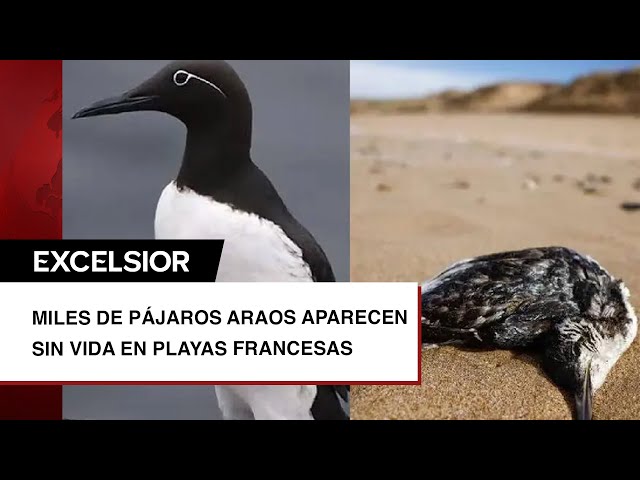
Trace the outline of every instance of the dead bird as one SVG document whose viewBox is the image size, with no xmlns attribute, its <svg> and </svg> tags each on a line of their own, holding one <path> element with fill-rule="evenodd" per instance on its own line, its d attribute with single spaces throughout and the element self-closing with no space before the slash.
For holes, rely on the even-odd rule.
<svg viewBox="0 0 640 480">
<path fill-rule="evenodd" d="M 457 262 L 422 285 L 422 342 L 430 345 L 459 344 L 470 347 L 506 349 L 527 349 L 540 354 L 543 369 L 557 386 L 575 395 L 575 419 L 592 419 L 592 396 L 603 384 L 610 370 L 635 339 L 637 332 L 637 318 L 629 299 L 629 292 L 623 282 L 613 277 L 592 258 L 565 247 L 545 247 L 491 254 Z"/>
</svg>

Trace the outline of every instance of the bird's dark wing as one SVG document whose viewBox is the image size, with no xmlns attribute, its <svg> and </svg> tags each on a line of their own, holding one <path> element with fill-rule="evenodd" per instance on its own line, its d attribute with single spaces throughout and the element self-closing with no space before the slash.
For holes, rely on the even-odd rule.
<svg viewBox="0 0 640 480">
<path fill-rule="evenodd" d="M 348 402 L 349 400 L 350 385 L 338 385 L 337 386 L 333 386 L 333 388 L 337 394 L 344 402 Z"/>
<path fill-rule="evenodd" d="M 325 253 L 313 236 L 301 225 L 294 219 L 291 220 L 299 225 L 295 228 L 290 228 L 288 232 L 285 229 L 285 233 L 301 248 L 303 259 L 309 266 L 314 282 L 335 282 L 335 277 L 330 263 Z"/>
<path fill-rule="evenodd" d="M 208 193 L 218 201 L 257 215 L 278 225 L 291 240 L 301 249 L 303 259 L 309 266 L 314 282 L 335 282 L 335 277 L 331 265 L 323 249 L 310 232 L 292 215 L 274 186 L 265 174 L 252 162 L 248 162 L 245 167 L 226 179 L 225 183 Z"/>
<path fill-rule="evenodd" d="M 577 314 L 577 309 L 569 303 L 553 300 L 540 300 L 494 306 L 486 315 L 480 315 L 480 309 L 476 308 L 469 309 L 462 314 L 462 319 L 457 315 L 453 315 L 446 318 L 439 316 L 435 321 L 428 315 L 423 317 L 422 332 L 423 342 L 437 344 L 457 343 L 473 346 L 481 346 L 507 348 L 525 347 L 536 342 L 546 334 L 559 322 L 566 318 Z"/>
<path fill-rule="evenodd" d="M 494 344 L 499 340 L 508 343 L 511 347 L 520 345 L 537 337 L 549 329 L 554 322 L 578 311 L 580 307 L 574 302 L 575 267 L 574 252 L 560 247 L 551 247 L 487 255 L 456 263 L 424 285 L 422 298 L 423 338 L 426 343 L 463 342 L 468 344 L 485 342 Z"/>
<path fill-rule="evenodd" d="M 317 388 L 317 394 L 311 410 L 314 420 L 349 420 L 348 406 L 348 400 L 349 386 L 341 385 L 319 385 Z"/>
</svg>

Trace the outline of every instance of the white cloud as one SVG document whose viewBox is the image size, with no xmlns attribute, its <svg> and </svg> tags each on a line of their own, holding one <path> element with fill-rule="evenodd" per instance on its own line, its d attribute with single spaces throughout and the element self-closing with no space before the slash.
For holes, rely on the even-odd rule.
<svg viewBox="0 0 640 480">
<path fill-rule="evenodd" d="M 351 98 L 400 98 L 415 97 L 441 91 L 447 89 L 469 89 L 477 87 L 492 81 L 491 77 L 474 74 L 442 70 L 425 65 L 420 67 L 410 66 L 392 61 L 375 61 L 351 60 L 351 67 L 350 94 Z"/>
</svg>

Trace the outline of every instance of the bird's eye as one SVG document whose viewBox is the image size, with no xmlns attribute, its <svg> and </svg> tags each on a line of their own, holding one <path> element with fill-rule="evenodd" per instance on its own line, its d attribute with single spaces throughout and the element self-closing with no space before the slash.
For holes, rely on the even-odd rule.
<svg viewBox="0 0 640 480">
<path fill-rule="evenodd" d="M 178 86 L 183 86 L 187 84 L 191 76 L 189 73 L 183 70 L 179 70 L 174 73 L 173 79 L 174 83 Z"/>
<path fill-rule="evenodd" d="M 173 78 L 174 84 L 180 87 L 185 86 L 192 78 L 207 85 L 213 88 L 219 92 L 222 96 L 226 98 L 226 95 L 218 86 L 211 82 L 194 74 L 184 70 L 179 70 L 174 73 Z"/>
</svg>

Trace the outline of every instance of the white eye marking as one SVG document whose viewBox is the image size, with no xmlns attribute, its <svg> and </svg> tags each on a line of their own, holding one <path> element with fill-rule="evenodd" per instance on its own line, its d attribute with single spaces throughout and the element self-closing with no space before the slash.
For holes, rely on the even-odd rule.
<svg viewBox="0 0 640 480">
<path fill-rule="evenodd" d="M 215 89 L 226 98 L 226 94 L 217 86 L 211 82 L 187 71 L 183 70 L 179 70 L 174 73 L 173 80 L 174 84 L 179 87 L 185 86 L 192 78 L 202 82 L 214 88 Z"/>
</svg>

